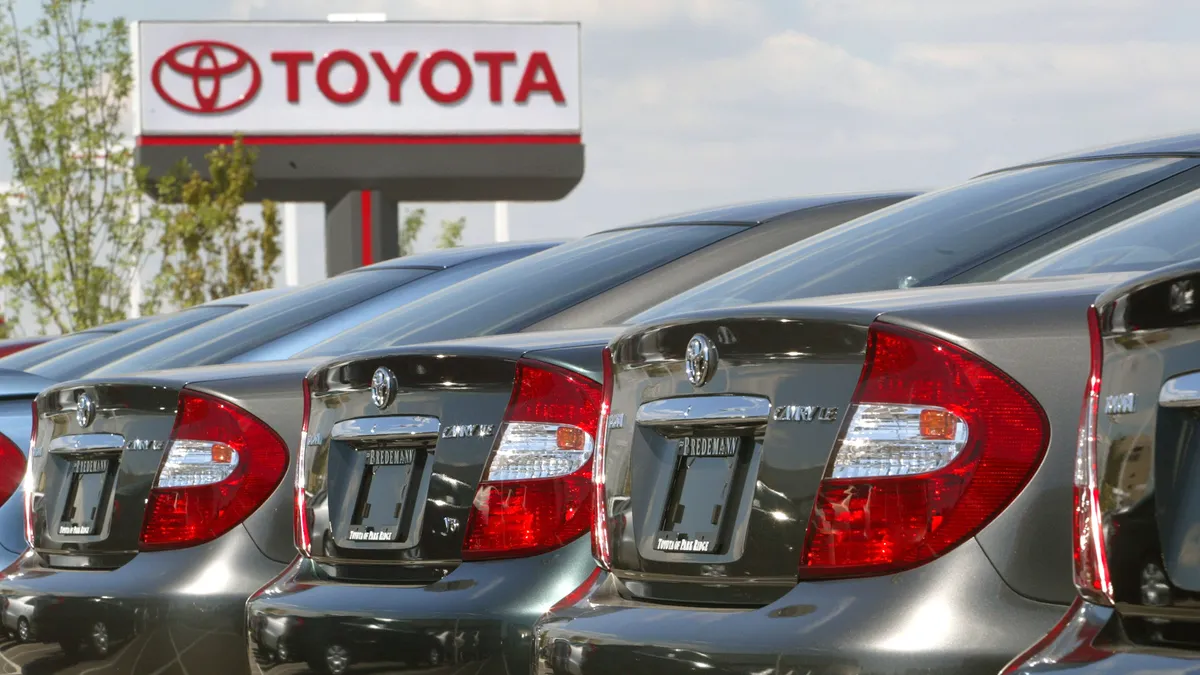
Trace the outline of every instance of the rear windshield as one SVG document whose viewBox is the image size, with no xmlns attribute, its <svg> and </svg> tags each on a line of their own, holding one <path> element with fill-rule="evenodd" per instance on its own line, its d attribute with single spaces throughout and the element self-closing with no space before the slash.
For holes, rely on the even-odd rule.
<svg viewBox="0 0 1200 675">
<path fill-rule="evenodd" d="M 236 311 L 157 343 L 91 372 L 90 376 L 108 376 L 143 371 L 223 363 L 235 356 L 427 274 L 431 270 L 379 268 L 365 271 L 343 274 Z"/>
<path fill-rule="evenodd" d="M 233 305 L 219 306 L 203 306 L 172 313 L 104 338 L 89 345 L 87 349 L 73 350 L 29 368 L 28 372 L 59 381 L 81 377 L 89 372 L 173 335 L 235 311 L 239 308 Z"/>
<path fill-rule="evenodd" d="M 1200 190 L 1171 201 L 1077 242 L 1008 275 L 1005 279 L 1023 279 L 1075 274 L 1149 271 L 1172 264 L 1200 258 Z"/>
<path fill-rule="evenodd" d="M 31 367 L 48 360 L 69 352 L 79 347 L 113 335 L 115 333 L 95 331 L 97 332 L 81 332 L 68 334 L 10 355 L 0 359 L 0 368 L 19 370 L 27 370 Z"/>
<path fill-rule="evenodd" d="M 936 285 L 1058 227 L 1194 165 L 1189 159 L 1123 159 L 1057 164 L 1010 171 L 983 177 L 912 199 L 862 217 L 802 241 L 721 276 L 629 319 L 628 324 L 642 323 L 693 310 L 834 294 Z"/>
<path fill-rule="evenodd" d="M 229 362 L 251 362 L 287 359 L 298 352 L 342 333 L 396 308 L 409 304 L 427 295 L 484 272 L 527 256 L 531 252 L 526 249 L 515 249 L 509 252 L 479 257 L 430 274 L 334 315 L 235 357 Z"/>
<path fill-rule="evenodd" d="M 336 356 L 367 349 L 515 331 L 660 266 L 744 229 L 744 226 L 710 225 L 669 225 L 602 232 L 551 249 L 468 279 L 298 353 L 295 357 Z"/>
</svg>

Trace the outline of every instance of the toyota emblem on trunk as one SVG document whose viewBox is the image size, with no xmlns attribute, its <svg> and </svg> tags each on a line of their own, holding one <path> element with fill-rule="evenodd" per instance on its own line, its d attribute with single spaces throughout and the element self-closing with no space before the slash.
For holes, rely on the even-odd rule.
<svg viewBox="0 0 1200 675">
<path fill-rule="evenodd" d="M 690 339 L 685 352 L 685 372 L 692 385 L 696 387 L 702 386 L 710 380 L 717 366 L 718 354 L 715 346 L 704 334 L 697 334 Z"/>
<path fill-rule="evenodd" d="M 386 367 L 380 367 L 374 372 L 371 383 L 371 392 L 372 400 L 376 407 L 382 410 L 390 405 L 395 398 L 397 387 L 397 381 L 392 371 Z"/>
<path fill-rule="evenodd" d="M 96 413 L 96 403 L 92 397 L 87 393 L 83 393 L 78 398 L 76 404 L 76 420 L 79 426 L 85 428 L 89 426 L 93 421 Z"/>
</svg>

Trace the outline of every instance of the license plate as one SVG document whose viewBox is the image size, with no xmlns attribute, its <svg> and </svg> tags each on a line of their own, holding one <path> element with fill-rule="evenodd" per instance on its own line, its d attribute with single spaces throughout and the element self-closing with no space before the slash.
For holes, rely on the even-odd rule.
<svg viewBox="0 0 1200 675">
<path fill-rule="evenodd" d="M 108 488 L 110 459 L 83 459 L 71 461 L 70 466 L 69 491 L 59 522 L 58 534 L 69 536 L 94 535 L 105 505 Z"/>
<path fill-rule="evenodd" d="M 668 500 L 654 545 L 655 550 L 667 552 L 692 553 L 719 553 L 722 527 L 726 519 L 731 494 L 735 491 L 743 439 L 736 437 L 716 437 L 684 437 L 676 440 L 676 461 Z"/>
<path fill-rule="evenodd" d="M 377 542 L 397 541 L 405 515 L 406 506 L 413 481 L 413 470 L 418 461 L 418 450 L 411 448 L 361 450 L 365 463 L 348 534 L 350 541 Z"/>
</svg>

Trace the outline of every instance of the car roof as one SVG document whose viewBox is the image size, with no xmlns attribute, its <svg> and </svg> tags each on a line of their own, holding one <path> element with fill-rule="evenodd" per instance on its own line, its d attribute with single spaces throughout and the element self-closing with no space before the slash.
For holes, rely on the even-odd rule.
<svg viewBox="0 0 1200 675">
<path fill-rule="evenodd" d="M 154 318 L 154 316 L 142 316 L 109 323 L 81 330 L 75 332 L 82 333 L 115 333 L 141 324 Z"/>
<path fill-rule="evenodd" d="M 563 243 L 566 240 L 529 240 L 514 242 L 494 243 L 433 250 L 394 258 L 345 272 L 346 274 L 381 269 L 417 268 L 422 269 L 444 269 L 491 256 L 521 251 L 529 253 L 535 253 Z"/>
<path fill-rule="evenodd" d="M 292 289 L 288 287 L 280 287 L 248 292 L 213 300 L 198 306 L 247 306 L 285 294 Z"/>
<path fill-rule="evenodd" d="M 772 199 L 715 207 L 656 218 L 632 225 L 609 229 L 604 232 L 660 225 L 685 224 L 701 224 L 705 223 L 755 225 L 764 223 L 782 216 L 814 208 L 843 203 L 875 199 L 906 199 L 919 195 L 921 191 L 895 191 L 874 193 L 843 193 Z"/>
<path fill-rule="evenodd" d="M 1085 160 L 1149 157 L 1200 157 L 1200 131 L 1166 135 L 1108 144 L 1087 149 L 1068 152 L 1029 162 L 987 172 L 991 173 L 1046 164 Z"/>
</svg>

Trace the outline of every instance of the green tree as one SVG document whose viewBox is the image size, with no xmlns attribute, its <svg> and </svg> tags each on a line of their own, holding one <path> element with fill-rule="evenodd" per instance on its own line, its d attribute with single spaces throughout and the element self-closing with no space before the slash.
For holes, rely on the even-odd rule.
<svg viewBox="0 0 1200 675">
<path fill-rule="evenodd" d="M 464 216 L 454 220 L 443 220 L 441 224 L 441 230 L 437 239 L 435 246 L 440 249 L 457 247 L 461 245 L 462 234 L 467 222 Z"/>
<path fill-rule="evenodd" d="M 150 218 L 161 231 L 158 250 L 163 254 L 161 268 L 148 292 L 145 307 L 147 311 L 157 311 L 164 301 L 177 309 L 228 296 L 272 287 L 280 253 L 280 223 L 277 205 L 270 201 L 262 201 L 260 220 L 245 218 L 242 211 L 247 197 L 256 185 L 253 173 L 256 151 L 245 146 L 239 137 L 232 144 L 219 146 L 206 155 L 208 177 L 182 163 L 173 174 L 159 178 L 153 189 L 159 200 L 150 209 Z"/>
<path fill-rule="evenodd" d="M 415 242 L 426 223 L 426 212 L 423 207 L 405 212 L 399 228 L 399 255 L 403 256 L 413 254 Z M 465 216 L 455 220 L 442 220 L 441 227 L 435 243 L 436 248 L 453 248 L 461 245 L 462 233 L 466 225 Z"/>
<path fill-rule="evenodd" d="M 0 0 L 0 122 L 12 163 L 14 186 L 0 194 L 0 243 L 5 257 L 0 281 L 7 289 L 10 318 L 28 306 L 39 328 L 51 326 L 66 332 L 125 318 L 131 277 L 144 261 L 150 224 L 137 216 L 142 198 L 130 146 L 123 141 L 122 124 L 132 86 L 128 28 L 123 21 L 97 22 L 84 17 L 89 0 L 42 0 L 40 16 L 30 25 L 19 25 L 14 0 Z"/>
</svg>

